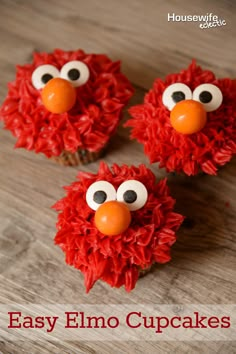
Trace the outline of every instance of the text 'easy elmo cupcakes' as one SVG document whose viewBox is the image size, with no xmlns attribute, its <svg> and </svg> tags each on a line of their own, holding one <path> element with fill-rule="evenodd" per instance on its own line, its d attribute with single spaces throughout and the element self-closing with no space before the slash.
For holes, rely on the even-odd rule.
<svg viewBox="0 0 236 354">
<path fill-rule="evenodd" d="M 183 220 L 183 216 L 173 211 L 175 201 L 170 195 L 165 179 L 156 183 L 154 174 L 142 164 L 138 167 L 124 165 L 120 166 L 114 164 L 110 169 L 103 161 L 97 174 L 93 174 L 81 172 L 78 176 L 78 181 L 65 188 L 67 195 L 52 207 L 59 212 L 57 226 L 58 231 L 55 238 L 55 242 L 64 251 L 67 263 L 78 269 L 84 274 L 86 291 L 90 290 L 97 280 L 101 279 L 112 286 L 118 288 L 124 285 L 126 290 L 130 291 L 134 288 L 139 276 L 146 271 L 155 263 L 166 263 L 171 259 L 170 254 L 171 246 L 176 242 L 176 233 Z"/>
<path fill-rule="evenodd" d="M 122 116 L 122 109 L 128 102 L 133 93 L 133 89 L 129 81 L 120 71 L 120 61 L 114 62 L 105 55 L 95 54 L 86 54 L 83 50 L 69 51 L 64 51 L 57 49 L 52 53 L 34 53 L 32 64 L 27 64 L 23 66 L 17 66 L 16 79 L 8 85 L 8 93 L 0 111 L 0 117 L 4 122 L 5 128 L 10 130 L 17 139 L 15 147 L 22 147 L 54 158 L 59 162 L 66 165 L 84 164 L 95 160 L 100 156 L 116 129 Z"/>
<path fill-rule="evenodd" d="M 153 87 L 146 95 L 143 104 L 131 107 L 130 112 L 132 117 L 125 125 L 131 127 L 131 137 L 136 139 L 144 145 L 145 154 L 149 157 L 151 163 L 158 162 L 160 167 L 165 167 L 168 172 L 184 173 L 188 175 L 195 175 L 202 172 L 212 175 L 216 175 L 218 167 L 222 166 L 228 162 L 236 152 L 236 88 L 235 81 L 228 78 L 217 79 L 211 71 L 204 70 L 193 61 L 189 67 L 179 73 L 168 75 L 164 81 L 157 79 L 154 83 Z"/>
</svg>

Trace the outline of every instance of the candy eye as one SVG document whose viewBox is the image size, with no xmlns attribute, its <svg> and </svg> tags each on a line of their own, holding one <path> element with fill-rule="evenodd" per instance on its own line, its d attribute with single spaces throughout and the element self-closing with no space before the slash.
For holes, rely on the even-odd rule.
<svg viewBox="0 0 236 354">
<path fill-rule="evenodd" d="M 221 90 L 216 86 L 212 84 L 202 84 L 197 87 L 193 92 L 193 99 L 202 103 L 206 111 L 209 112 L 213 111 L 220 107 L 220 104 L 221 106 L 223 100 L 223 96 Z"/>
<path fill-rule="evenodd" d="M 51 80 L 51 79 L 59 76 L 59 70 L 55 67 L 53 65 L 45 64 L 46 65 L 42 65 L 36 68 L 33 73 L 31 79 L 33 85 L 36 89 L 40 89 L 44 87 L 49 80 Z"/>
<path fill-rule="evenodd" d="M 167 87 L 164 92 L 162 96 L 162 101 L 165 106 L 170 110 L 174 109 L 173 108 L 176 104 L 177 103 L 183 100 L 192 99 L 192 92 L 190 88 L 186 85 L 182 83 L 176 83 Z"/>
<path fill-rule="evenodd" d="M 69 81 L 76 87 L 80 86 L 84 84 L 88 81 L 89 77 L 89 70 L 86 64 L 80 61 L 71 61 L 67 63 L 62 67 L 60 76 L 65 79 Z"/>
<path fill-rule="evenodd" d="M 110 183 L 106 181 L 97 181 L 92 184 L 88 189 L 86 195 L 86 200 L 89 207 L 94 210 L 97 210 L 102 203 L 109 201 L 116 200 L 116 191 L 113 185 Z"/>
<path fill-rule="evenodd" d="M 141 208 L 145 205 L 146 202 L 148 197 L 148 193 L 146 187 L 140 182 L 136 180 L 127 180 L 120 185 L 117 191 L 117 200 L 126 204 L 129 209 L 129 210 L 133 211 L 137 210 Z"/>
</svg>

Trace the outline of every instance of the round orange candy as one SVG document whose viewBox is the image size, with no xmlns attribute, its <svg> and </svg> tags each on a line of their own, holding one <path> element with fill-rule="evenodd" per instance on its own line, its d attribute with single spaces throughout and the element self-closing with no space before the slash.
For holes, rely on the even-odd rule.
<svg viewBox="0 0 236 354">
<path fill-rule="evenodd" d="M 176 131 L 183 134 L 193 134 L 198 132 L 203 129 L 206 124 L 207 120 L 207 114 L 203 106 L 200 102 L 192 100 L 184 100 L 177 103 L 172 110 L 170 114 L 170 120 L 171 124 Z"/>
<path fill-rule="evenodd" d="M 103 204 L 96 210 L 95 217 L 95 224 L 99 231 L 105 235 L 110 236 L 114 236 L 120 234 L 126 230 L 129 226 L 131 221 L 131 216 L 130 212 L 128 208 L 124 203 L 116 201 L 108 201 Z"/>
<path fill-rule="evenodd" d="M 45 107 L 52 113 L 60 114 L 68 111 L 74 106 L 76 99 L 76 93 L 75 89 L 70 82 L 64 79 L 60 78 L 53 78 L 46 84 L 41 93 L 42 101 Z"/>
</svg>

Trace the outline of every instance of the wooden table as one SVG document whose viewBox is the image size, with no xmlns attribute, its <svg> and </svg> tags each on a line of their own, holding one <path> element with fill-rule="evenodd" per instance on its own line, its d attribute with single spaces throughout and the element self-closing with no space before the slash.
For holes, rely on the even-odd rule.
<svg viewBox="0 0 236 354">
<path fill-rule="evenodd" d="M 186 215 L 190 221 L 179 231 L 179 239 L 173 250 L 173 259 L 169 264 L 159 267 L 139 281 L 134 291 L 129 294 L 122 289 L 112 289 L 102 282 L 97 283 L 89 295 L 85 294 L 82 274 L 65 264 L 61 250 L 53 245 L 56 217 L 50 206 L 64 194 L 62 186 L 70 184 L 76 177 L 78 168 L 63 168 L 42 156 L 23 150 L 13 150 L 15 140 L 8 131 L 0 130 L 0 303 L 56 303 L 119 304 L 152 303 L 167 304 L 175 303 L 234 304 L 236 299 L 236 242 L 236 194 L 235 159 L 219 172 L 217 177 L 208 176 L 191 178 L 168 176 L 172 193 L 178 200 L 176 209 Z M 235 45 L 236 31 L 236 2 L 227 0 L 206 1 L 142 0 L 115 1 L 111 0 L 66 1 L 58 0 L 2 0 L 0 4 L 0 64 L 1 82 L 0 93 L 2 101 L 6 93 L 6 83 L 14 79 L 16 63 L 30 62 L 33 50 L 50 51 L 55 47 L 71 49 L 80 47 L 89 52 L 103 52 L 123 62 L 123 70 L 136 86 L 136 93 L 130 104 L 142 102 L 143 96 L 156 77 L 162 77 L 187 66 L 193 57 L 206 68 L 212 69 L 220 77 L 236 77 L 236 49 Z M 129 342 L 101 343 L 90 342 L 50 343 L 14 343 L 0 342 L 0 351 L 5 354 L 72 353 L 236 353 L 235 342 Z M 108 163 L 149 163 L 140 145 L 128 139 L 128 131 L 120 127 L 105 158 Z M 213 13 L 226 21 L 226 26 L 200 30 L 198 22 L 167 22 L 167 12 L 183 15 Z M 151 167 L 158 178 L 165 176 L 165 172 L 155 164 Z M 97 171 L 98 161 L 80 169 L 84 171 Z"/>
</svg>

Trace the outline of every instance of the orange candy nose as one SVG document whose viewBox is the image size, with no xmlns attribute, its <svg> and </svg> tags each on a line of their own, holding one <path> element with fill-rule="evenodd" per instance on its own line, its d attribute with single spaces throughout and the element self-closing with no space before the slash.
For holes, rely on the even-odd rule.
<svg viewBox="0 0 236 354">
<path fill-rule="evenodd" d="M 207 114 L 203 106 L 200 102 L 192 100 L 184 100 L 177 103 L 172 110 L 170 114 L 170 118 L 171 124 L 176 131 L 183 134 L 191 134 L 196 133 L 203 129 L 207 121 Z"/>
<path fill-rule="evenodd" d="M 60 114 L 68 111 L 74 106 L 76 99 L 76 92 L 74 88 L 69 81 L 61 78 L 54 78 L 49 81 L 43 89 L 41 95 L 43 104 L 51 113 L 55 113 Z"/>
<path fill-rule="evenodd" d="M 104 234 L 108 236 L 114 236 L 119 234 L 125 231 L 129 227 L 131 220 L 131 216 L 130 212 L 128 208 L 124 203 L 116 201 L 108 201 L 103 204 L 96 210 L 95 217 L 95 224 L 99 231 Z"/>
</svg>

